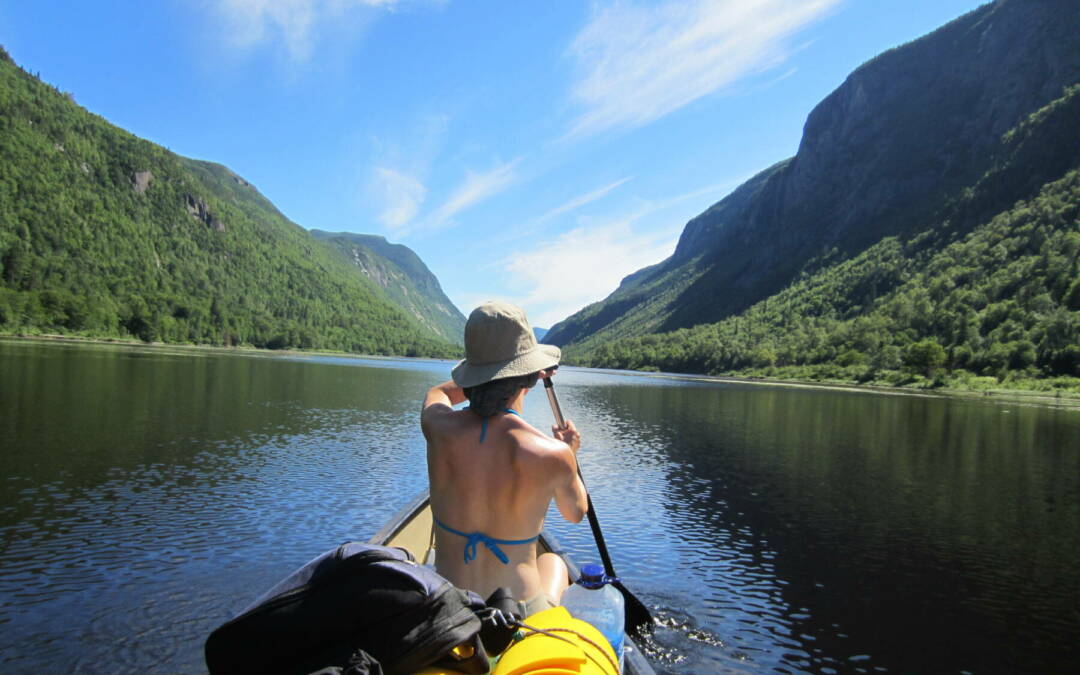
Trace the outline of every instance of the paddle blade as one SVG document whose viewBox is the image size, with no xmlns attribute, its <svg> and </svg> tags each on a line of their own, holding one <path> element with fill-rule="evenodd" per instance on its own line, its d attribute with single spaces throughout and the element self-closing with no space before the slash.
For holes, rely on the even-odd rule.
<svg viewBox="0 0 1080 675">
<path fill-rule="evenodd" d="M 622 593 L 625 601 L 625 620 L 627 632 L 639 635 L 651 634 L 654 624 L 654 620 L 648 608 L 620 581 L 614 581 L 613 585 Z"/>
</svg>

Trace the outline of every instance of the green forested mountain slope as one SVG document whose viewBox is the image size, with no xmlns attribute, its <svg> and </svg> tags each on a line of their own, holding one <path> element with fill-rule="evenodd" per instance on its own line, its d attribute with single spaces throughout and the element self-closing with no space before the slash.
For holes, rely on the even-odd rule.
<svg viewBox="0 0 1080 675">
<path fill-rule="evenodd" d="M 546 339 L 580 354 L 619 338 L 665 332 L 733 317 L 792 285 L 805 275 L 854 258 L 887 237 L 907 238 L 948 221 L 955 236 L 965 233 L 1019 200 L 1034 200 L 1042 185 L 1065 174 L 1060 163 L 1018 165 L 1016 180 L 1001 181 L 992 195 L 967 203 L 971 211 L 954 211 L 963 194 L 998 163 L 1002 135 L 1080 80 L 1080 15 L 1073 0 L 999 0 L 971 12 L 923 38 L 884 53 L 853 72 L 841 86 L 810 112 L 797 155 L 765 170 L 686 225 L 674 255 L 661 263 L 629 276 L 612 295 L 552 327 Z M 1078 125 L 1074 122 L 1063 131 L 1065 138 L 1075 137 Z"/>
<path fill-rule="evenodd" d="M 439 282 L 415 252 L 403 245 L 390 243 L 382 236 L 342 232 L 334 233 L 319 230 L 310 230 L 313 236 L 335 248 L 365 276 L 380 287 L 415 320 L 449 341 L 461 344 L 466 319 L 444 293 Z"/>
<path fill-rule="evenodd" d="M 854 257 L 807 272 L 784 290 L 721 322 L 664 333 L 567 348 L 569 360 L 593 366 L 709 373 L 731 373 L 830 378 L 897 383 L 914 377 L 943 376 L 951 370 L 951 380 L 987 375 L 998 379 L 1080 375 L 1080 128 L 1080 84 L 1002 136 L 990 170 L 970 187 L 960 190 L 943 211 L 944 218 L 916 234 L 885 238 Z M 1003 195 L 1019 183 L 1039 186 L 1035 197 L 1002 207 Z"/>
<path fill-rule="evenodd" d="M 0 49 L 0 332 L 56 332 L 94 336 L 134 336 L 149 341 L 335 349 L 364 353 L 451 356 L 458 349 L 412 319 L 342 257 L 283 216 L 250 185 L 221 165 L 186 159 L 128 133 L 78 106 L 67 96 L 21 70 Z"/>
</svg>

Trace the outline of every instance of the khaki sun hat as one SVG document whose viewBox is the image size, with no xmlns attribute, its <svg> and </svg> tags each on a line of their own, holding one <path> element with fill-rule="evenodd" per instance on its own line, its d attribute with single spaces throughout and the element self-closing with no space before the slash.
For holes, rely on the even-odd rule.
<svg viewBox="0 0 1080 675">
<path fill-rule="evenodd" d="M 453 381 L 460 387 L 472 387 L 497 379 L 531 374 L 558 365 L 562 350 L 552 345 L 539 344 L 523 310 L 509 303 L 494 301 L 489 301 L 476 308 L 469 316 L 464 333 L 466 358 L 457 364 L 452 371 Z"/>
</svg>

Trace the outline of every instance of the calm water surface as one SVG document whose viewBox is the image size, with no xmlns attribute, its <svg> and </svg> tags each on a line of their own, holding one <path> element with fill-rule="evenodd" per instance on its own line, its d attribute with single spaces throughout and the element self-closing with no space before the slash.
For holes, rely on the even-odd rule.
<svg viewBox="0 0 1080 675">
<path fill-rule="evenodd" d="M 564 369 L 557 377 L 563 408 L 583 431 L 582 465 L 619 575 L 655 610 L 661 624 L 647 649 L 659 672 L 956 673 L 1074 672 L 1080 651 L 1080 411 L 990 401 L 915 397 L 657 378 Z M 0 672 L 202 672 L 202 642 L 210 631 L 299 564 L 348 539 L 365 539 L 426 485 L 423 442 L 415 421 L 423 390 L 447 377 L 449 364 L 439 362 L 255 356 L 204 351 L 0 341 Z M 553 510 L 548 524 L 579 563 L 597 559 L 587 524 L 566 525 Z M 525 418 L 547 429 L 551 414 L 539 388 L 527 401 Z"/>
</svg>

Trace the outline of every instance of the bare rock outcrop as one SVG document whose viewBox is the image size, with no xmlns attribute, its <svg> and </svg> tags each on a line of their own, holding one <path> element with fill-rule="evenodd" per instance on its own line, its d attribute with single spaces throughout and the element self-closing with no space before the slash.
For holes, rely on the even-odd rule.
<svg viewBox="0 0 1080 675">
<path fill-rule="evenodd" d="M 225 230 L 224 224 L 214 215 L 210 212 L 207 204 L 203 199 L 187 194 L 185 197 L 185 203 L 188 213 L 216 231 L 220 232 Z"/>
<path fill-rule="evenodd" d="M 133 189 L 138 194 L 144 194 L 148 188 L 154 177 L 151 171 L 141 171 L 135 173 L 133 177 Z"/>
</svg>

